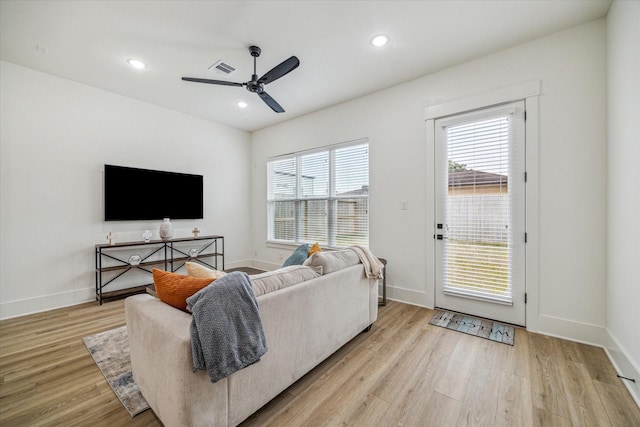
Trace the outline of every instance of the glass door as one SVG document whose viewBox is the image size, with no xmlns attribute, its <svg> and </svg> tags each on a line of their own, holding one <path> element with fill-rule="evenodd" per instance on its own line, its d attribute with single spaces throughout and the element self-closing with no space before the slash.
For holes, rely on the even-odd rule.
<svg viewBox="0 0 640 427">
<path fill-rule="evenodd" d="M 435 194 L 436 294 L 435 299 L 437 307 L 520 325 L 525 325 L 525 217 L 524 101 L 478 111 L 435 120 Z"/>
</svg>

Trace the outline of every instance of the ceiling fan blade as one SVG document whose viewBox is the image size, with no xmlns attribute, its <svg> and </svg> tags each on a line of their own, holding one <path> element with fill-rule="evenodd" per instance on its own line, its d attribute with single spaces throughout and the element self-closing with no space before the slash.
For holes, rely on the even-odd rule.
<svg viewBox="0 0 640 427">
<path fill-rule="evenodd" d="M 182 77 L 182 80 L 186 81 L 202 83 L 221 85 L 234 86 L 238 86 L 242 87 L 244 83 L 239 83 L 226 81 L 216 80 L 197 78 L 186 77 Z"/>
<path fill-rule="evenodd" d="M 292 71 L 298 67 L 300 62 L 297 57 L 293 56 L 288 59 L 284 61 L 263 75 L 257 82 L 263 84 L 268 84 L 276 80 Z"/>
<path fill-rule="evenodd" d="M 259 93 L 258 94 L 263 101 L 272 109 L 277 113 L 282 113 L 286 111 L 270 96 L 265 92 L 263 91 Z"/>
</svg>

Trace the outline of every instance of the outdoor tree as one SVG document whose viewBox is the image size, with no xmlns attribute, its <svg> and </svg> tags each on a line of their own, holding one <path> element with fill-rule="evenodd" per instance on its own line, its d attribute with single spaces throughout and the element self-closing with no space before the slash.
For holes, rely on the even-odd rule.
<svg viewBox="0 0 640 427">
<path fill-rule="evenodd" d="M 468 170 L 466 164 L 463 164 L 452 160 L 448 160 L 448 171 L 451 172 L 455 172 L 464 171 Z"/>
</svg>

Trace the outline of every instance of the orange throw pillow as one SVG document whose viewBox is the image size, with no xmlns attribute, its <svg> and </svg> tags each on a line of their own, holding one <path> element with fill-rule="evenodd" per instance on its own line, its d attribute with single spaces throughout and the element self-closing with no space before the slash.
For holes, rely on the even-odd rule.
<svg viewBox="0 0 640 427">
<path fill-rule="evenodd" d="M 169 272 L 153 268 L 153 277 L 156 292 L 160 300 L 185 312 L 187 306 L 186 299 L 193 295 L 201 289 L 207 286 L 215 280 L 214 278 L 197 278 Z"/>
<path fill-rule="evenodd" d="M 322 252 L 322 250 L 319 245 L 317 241 L 310 249 L 308 255 L 309 257 L 316 253 Z"/>
</svg>

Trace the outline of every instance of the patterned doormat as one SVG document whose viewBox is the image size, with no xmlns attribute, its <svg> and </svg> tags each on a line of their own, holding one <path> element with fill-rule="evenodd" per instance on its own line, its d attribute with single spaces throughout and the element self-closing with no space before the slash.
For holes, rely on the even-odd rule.
<svg viewBox="0 0 640 427">
<path fill-rule="evenodd" d="M 474 317 L 467 315 L 446 311 L 435 310 L 435 313 L 429 323 L 430 324 L 472 335 L 513 346 L 514 345 L 515 329 L 513 326 Z"/>
<path fill-rule="evenodd" d="M 92 357 L 112 389 L 129 414 L 133 417 L 149 408 L 138 387 L 133 380 L 131 368 L 127 329 L 127 325 L 83 338 L 84 342 Z"/>
</svg>

